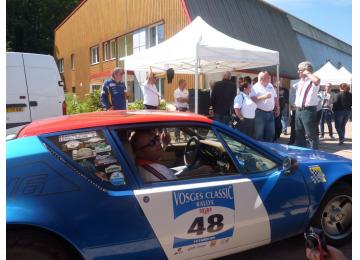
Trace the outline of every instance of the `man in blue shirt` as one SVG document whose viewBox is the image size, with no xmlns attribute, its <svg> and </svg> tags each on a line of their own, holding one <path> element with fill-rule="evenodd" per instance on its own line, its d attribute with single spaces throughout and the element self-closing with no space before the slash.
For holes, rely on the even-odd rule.
<svg viewBox="0 0 360 260">
<path fill-rule="evenodd" d="M 104 81 L 102 88 L 101 95 L 101 103 L 105 110 L 125 110 L 126 108 L 127 90 L 125 85 L 122 81 L 122 77 L 124 73 L 124 70 L 118 67 L 115 67 L 112 72 L 112 77 L 109 79 Z"/>
</svg>

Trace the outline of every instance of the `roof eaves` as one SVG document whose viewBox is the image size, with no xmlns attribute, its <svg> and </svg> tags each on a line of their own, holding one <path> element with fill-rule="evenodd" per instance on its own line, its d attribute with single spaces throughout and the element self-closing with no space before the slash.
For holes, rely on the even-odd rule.
<svg viewBox="0 0 360 260">
<path fill-rule="evenodd" d="M 79 4 L 78 4 L 72 12 L 66 17 L 62 21 L 54 30 L 55 33 L 68 19 L 70 19 L 71 16 L 82 6 L 83 6 L 84 3 L 88 1 L 86 0 L 80 0 Z"/>
</svg>

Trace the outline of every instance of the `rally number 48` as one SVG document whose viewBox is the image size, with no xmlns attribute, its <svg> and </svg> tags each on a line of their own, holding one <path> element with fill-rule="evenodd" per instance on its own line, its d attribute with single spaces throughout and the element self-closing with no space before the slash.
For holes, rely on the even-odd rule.
<svg viewBox="0 0 360 260">
<path fill-rule="evenodd" d="M 223 229 L 224 224 L 222 223 L 223 221 L 223 215 L 219 214 L 213 214 L 215 215 L 210 215 L 207 219 L 208 224 L 206 228 L 205 229 L 204 220 L 204 216 L 195 218 L 195 219 L 191 225 L 187 233 L 189 234 L 194 233 L 196 233 L 196 235 L 202 235 L 205 230 L 210 233 L 217 232 Z"/>
</svg>

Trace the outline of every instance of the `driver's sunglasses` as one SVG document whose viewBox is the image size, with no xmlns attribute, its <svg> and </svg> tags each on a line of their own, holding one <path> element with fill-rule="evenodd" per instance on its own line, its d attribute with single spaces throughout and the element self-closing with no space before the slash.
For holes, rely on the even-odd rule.
<svg viewBox="0 0 360 260">
<path fill-rule="evenodd" d="M 160 137 L 161 136 L 157 135 L 152 139 L 151 139 L 149 143 L 145 145 L 138 148 L 137 150 L 146 149 L 144 148 L 151 147 L 155 146 L 157 142 L 160 142 Z"/>
</svg>

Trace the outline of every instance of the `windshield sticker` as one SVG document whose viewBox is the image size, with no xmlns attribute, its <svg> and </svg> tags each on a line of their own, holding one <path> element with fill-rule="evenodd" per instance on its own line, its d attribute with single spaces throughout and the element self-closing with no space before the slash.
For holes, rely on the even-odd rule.
<svg viewBox="0 0 360 260">
<path fill-rule="evenodd" d="M 319 165 L 315 165 L 313 166 L 309 166 L 310 174 L 311 172 L 310 177 L 311 179 L 314 184 L 321 183 L 325 183 L 326 181 L 326 177 Z"/>
<path fill-rule="evenodd" d="M 173 203 L 174 223 L 178 231 L 175 235 L 174 238 L 173 248 L 178 248 L 186 246 L 191 246 L 205 243 L 213 246 L 217 244 L 214 240 L 222 239 L 232 237 L 234 230 L 235 209 L 234 202 L 234 196 L 233 185 L 225 185 L 221 186 L 192 189 L 181 191 L 173 191 L 172 196 Z"/>
<path fill-rule="evenodd" d="M 97 135 L 96 131 L 90 131 L 92 132 L 77 133 L 73 134 L 63 135 L 59 136 L 59 142 L 65 142 L 75 140 L 81 139 L 85 139 L 90 138 L 98 136 Z"/>
</svg>

